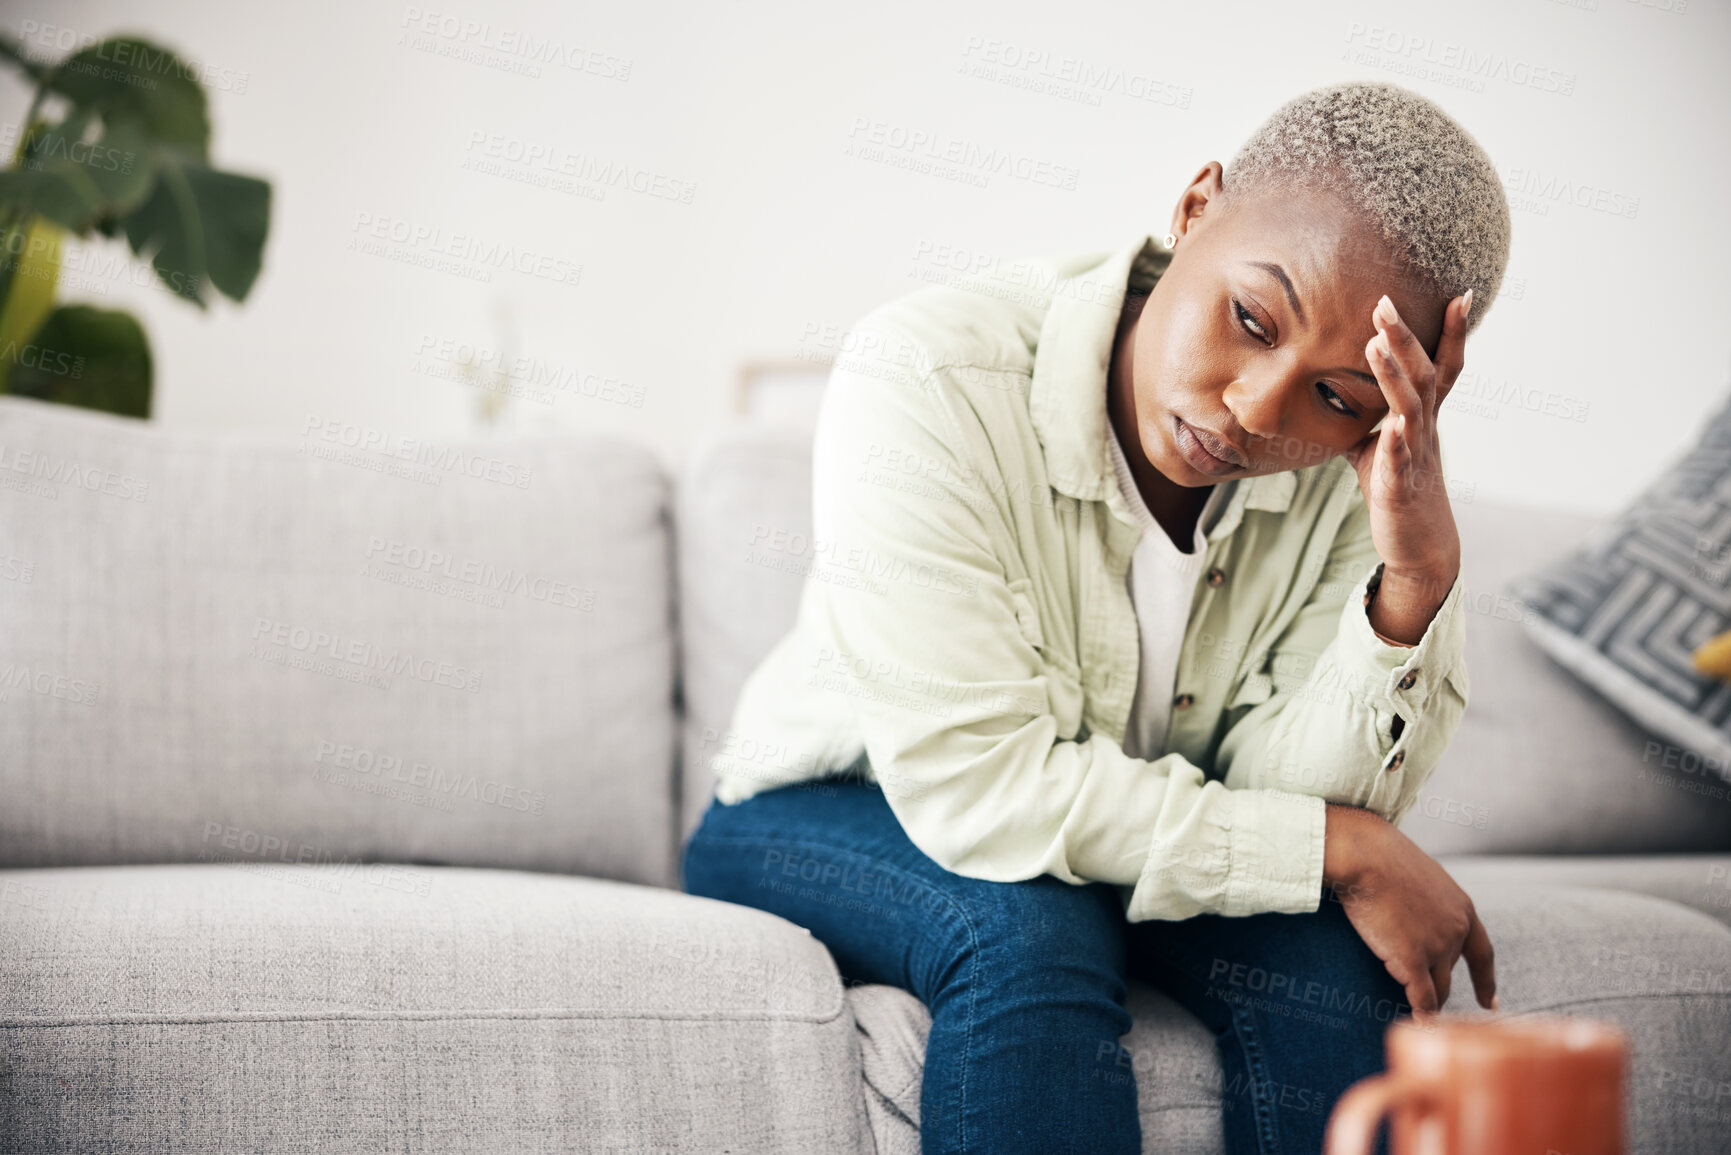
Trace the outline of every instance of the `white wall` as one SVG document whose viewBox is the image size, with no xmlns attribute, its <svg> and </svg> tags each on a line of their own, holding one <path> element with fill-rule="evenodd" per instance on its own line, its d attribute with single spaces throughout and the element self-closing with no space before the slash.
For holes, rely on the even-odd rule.
<svg viewBox="0 0 1731 1155">
<path fill-rule="evenodd" d="M 1115 247 L 1164 228 L 1180 188 L 1206 160 L 1222 160 L 1284 98 L 1349 77 L 1395 79 L 1435 99 L 1474 132 L 1503 169 L 1517 207 L 1509 283 L 1467 352 L 1481 395 L 1444 406 L 1447 471 L 1474 495 L 1595 511 L 1614 510 L 1688 443 L 1731 386 L 1731 224 L 1725 211 L 1731 132 L 1731 8 L 1710 0 L 1460 0 L 1447 6 L 1404 2 L 1149 4 L 991 2 L 854 4 L 454 3 L 257 5 L 207 0 L 35 0 L 0 20 L 9 31 L 142 32 L 213 68 L 216 163 L 271 179 L 276 200 L 265 270 L 250 300 L 201 313 L 116 273 L 85 274 L 76 297 L 128 307 L 146 319 L 158 365 L 157 420 L 173 428 L 302 430 L 309 417 L 347 421 L 401 436 L 448 436 L 476 429 L 478 390 L 430 374 L 441 341 L 508 348 L 569 371 L 612 379 L 627 404 L 573 393 L 550 405 L 514 400 L 495 429 L 609 429 L 653 443 L 671 465 L 695 434 L 726 416 L 739 361 L 822 350 L 804 338 L 809 326 L 845 325 L 882 300 L 909 290 L 922 241 L 1003 256 Z M 857 117 L 1077 170 L 1071 190 L 998 174 L 982 188 L 844 155 Z M 499 269 L 488 283 L 351 250 L 361 214 L 521 248 L 554 268 L 582 265 L 577 285 Z M 601 200 L 464 168 L 473 139 L 497 136 L 628 169 L 673 191 L 693 186 L 689 204 L 613 186 Z M 597 72 L 543 63 L 537 78 L 493 66 L 523 57 L 481 48 L 482 63 L 413 46 L 417 12 L 488 24 L 491 44 L 526 35 L 595 52 Z M 1077 100 L 1015 85 L 1041 69 L 998 66 L 999 80 L 969 75 L 964 66 L 994 53 L 1007 60 L 1043 52 L 1055 71 L 1066 56 L 1130 82 Z M 2 120 L 22 115 L 25 89 L 4 83 Z M 1590 207 L 1529 190 L 1566 181 Z M 433 49 L 462 51 L 462 39 L 419 32 Z M 1431 66 L 1432 77 L 1393 69 L 1395 59 Z M 1470 54 L 1493 75 L 1457 63 Z"/>
</svg>

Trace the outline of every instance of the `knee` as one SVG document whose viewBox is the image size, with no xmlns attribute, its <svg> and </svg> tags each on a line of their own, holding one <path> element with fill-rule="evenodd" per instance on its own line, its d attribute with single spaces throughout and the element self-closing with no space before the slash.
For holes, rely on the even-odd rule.
<svg viewBox="0 0 1731 1155">
<path fill-rule="evenodd" d="M 1389 988 L 1399 991 L 1400 986 L 1387 971 L 1387 966 L 1366 943 L 1346 913 L 1346 908 L 1330 891 L 1324 897 L 1317 911 L 1300 919 L 1293 956 L 1310 967 L 1349 977 L 1367 992 Z"/>
<path fill-rule="evenodd" d="M 1024 982 L 1042 989 L 1076 991 L 1091 987 L 1121 1000 L 1126 947 L 1122 909 L 1114 891 L 1101 885 L 1076 886 L 1047 875 L 1034 879 L 1009 883 L 983 882 L 967 896 L 964 921 L 969 939 L 964 951 L 981 959 L 991 969 L 994 985 Z"/>
<path fill-rule="evenodd" d="M 1340 1018 L 1379 1035 L 1395 1018 L 1410 1013 L 1404 987 L 1390 975 L 1386 965 L 1363 940 L 1338 902 L 1326 897 L 1317 911 L 1305 916 L 1280 916 L 1289 933 L 1281 935 L 1262 958 L 1249 961 L 1263 964 L 1270 988 L 1284 987 L 1279 992 L 1284 1002 L 1297 1002 Z"/>
</svg>

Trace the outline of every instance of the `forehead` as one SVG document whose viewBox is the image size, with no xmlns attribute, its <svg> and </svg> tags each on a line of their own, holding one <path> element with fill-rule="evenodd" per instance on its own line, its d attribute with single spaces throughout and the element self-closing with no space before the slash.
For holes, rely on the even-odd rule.
<svg viewBox="0 0 1731 1155">
<path fill-rule="evenodd" d="M 1331 298 L 1368 296 L 1372 302 L 1385 291 L 1398 301 L 1431 296 L 1427 286 L 1400 260 L 1395 249 L 1343 199 L 1318 190 L 1290 188 L 1233 205 L 1224 223 L 1222 257 L 1231 264 L 1247 261 L 1273 263 L 1282 266 L 1305 299 L 1322 293 Z"/>
</svg>

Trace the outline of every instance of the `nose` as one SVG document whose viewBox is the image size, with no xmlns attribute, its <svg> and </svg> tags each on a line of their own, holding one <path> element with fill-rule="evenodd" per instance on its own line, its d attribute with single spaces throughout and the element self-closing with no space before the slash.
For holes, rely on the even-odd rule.
<svg viewBox="0 0 1731 1155">
<path fill-rule="evenodd" d="M 1223 400 L 1241 428 L 1254 438 L 1269 438 L 1277 435 L 1281 428 L 1281 412 L 1285 390 L 1281 382 L 1268 378 L 1259 381 L 1242 378 L 1233 380 L 1223 393 Z"/>
</svg>

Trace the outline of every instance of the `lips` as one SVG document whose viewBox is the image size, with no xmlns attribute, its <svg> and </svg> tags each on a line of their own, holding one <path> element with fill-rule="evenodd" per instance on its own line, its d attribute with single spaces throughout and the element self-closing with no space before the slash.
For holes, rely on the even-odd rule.
<svg viewBox="0 0 1731 1155">
<path fill-rule="evenodd" d="M 1204 428 L 1192 424 L 1180 418 L 1176 418 L 1182 430 L 1187 431 L 1207 454 L 1228 468 L 1245 468 L 1248 464 L 1248 458 L 1246 454 L 1212 432 Z"/>
</svg>

